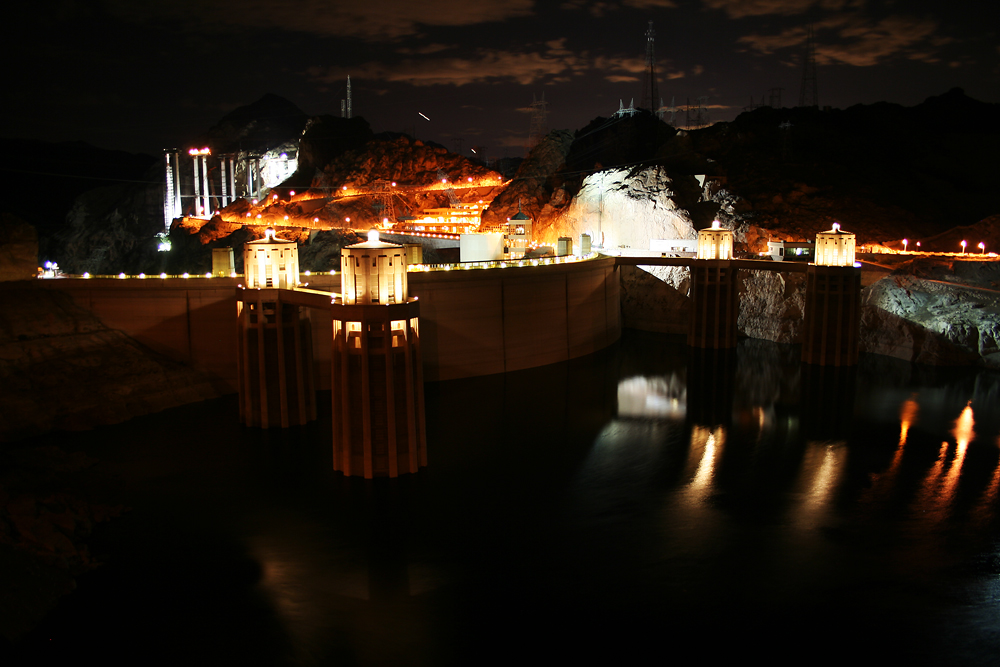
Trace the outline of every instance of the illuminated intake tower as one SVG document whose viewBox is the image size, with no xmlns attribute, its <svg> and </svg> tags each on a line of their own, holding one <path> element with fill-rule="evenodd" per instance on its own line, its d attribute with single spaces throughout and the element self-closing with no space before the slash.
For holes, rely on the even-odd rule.
<svg viewBox="0 0 1000 667">
<path fill-rule="evenodd" d="M 816 263 L 808 265 L 805 308 L 802 337 L 802 362 L 826 366 L 853 366 L 857 364 L 860 321 L 861 276 L 860 268 L 855 268 L 855 235 L 841 230 L 837 222 L 831 230 L 818 233 L 816 239 Z"/>
<path fill-rule="evenodd" d="M 736 280 L 736 270 L 732 265 L 733 231 L 722 227 L 718 221 L 714 221 L 711 227 L 698 231 L 697 255 L 691 266 L 692 295 L 691 299 L 692 307 L 688 336 L 688 345 L 695 348 L 726 349 L 736 347 L 736 335 L 738 298 Z"/>
<path fill-rule="evenodd" d="M 418 304 L 416 298 L 408 298 L 405 247 L 380 241 L 376 230 L 372 229 L 366 242 L 346 247 L 342 250 L 342 297 L 332 303 L 333 347 L 332 351 L 333 467 L 347 475 L 369 478 L 413 473 L 427 464 L 422 367 L 419 341 Z"/>
<path fill-rule="evenodd" d="M 246 289 L 238 290 L 239 337 L 238 341 L 240 409 L 241 420 L 245 425 L 266 428 L 277 426 L 285 427 L 301 425 L 316 418 L 315 385 L 310 321 L 307 317 L 308 310 L 296 304 L 293 290 L 298 282 L 297 243 L 276 238 L 273 228 L 268 228 L 263 239 L 248 242 L 244 246 L 244 266 Z"/>
</svg>

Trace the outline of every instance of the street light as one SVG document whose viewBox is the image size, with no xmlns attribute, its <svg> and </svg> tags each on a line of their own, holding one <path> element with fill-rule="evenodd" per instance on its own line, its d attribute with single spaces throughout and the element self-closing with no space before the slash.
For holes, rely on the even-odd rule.
<svg viewBox="0 0 1000 667">
<path fill-rule="evenodd" d="M 966 240 L 962 240 L 960 244 L 962 248 L 962 254 L 965 254 L 966 250 L 967 242 Z"/>
<path fill-rule="evenodd" d="M 908 251 L 907 250 L 908 239 L 905 239 L 905 237 L 902 241 L 904 248 L 904 252 Z"/>
<path fill-rule="evenodd" d="M 985 253 L 985 244 L 984 242 L 980 242 L 978 245 L 981 251 L 981 255 Z"/>
</svg>

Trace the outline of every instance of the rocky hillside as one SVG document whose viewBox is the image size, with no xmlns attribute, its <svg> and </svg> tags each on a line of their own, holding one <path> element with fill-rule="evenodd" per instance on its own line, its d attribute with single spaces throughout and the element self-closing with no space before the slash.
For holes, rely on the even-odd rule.
<svg viewBox="0 0 1000 667">
<path fill-rule="evenodd" d="M 911 108 L 890 104 L 860 105 L 843 110 L 761 108 L 741 115 L 734 121 L 688 132 L 675 131 L 647 114 L 596 120 L 576 133 L 554 132 L 533 150 L 508 188 L 497 197 L 487 219 L 494 225 L 517 212 L 519 203 L 541 228 L 557 229 L 564 223 L 575 229 L 580 224 L 571 209 L 587 208 L 574 201 L 579 195 L 588 196 L 584 186 L 609 169 L 640 174 L 657 165 L 674 187 L 672 211 L 686 211 L 690 223 L 699 229 L 716 216 L 735 227 L 744 250 L 761 251 L 768 237 L 805 240 L 836 220 L 858 235 L 858 242 L 901 247 L 901 239 L 926 240 L 925 250 L 957 250 L 947 230 L 976 223 L 1000 211 L 992 186 L 1000 177 L 1000 164 L 992 157 L 1000 147 L 1000 106 L 972 100 L 956 89 Z M 679 184 L 699 173 L 707 176 L 706 188 L 696 195 Z M 584 226 L 595 226 L 596 209 L 592 207 Z M 997 248 L 1000 240 L 989 238 L 987 244 Z"/>
</svg>

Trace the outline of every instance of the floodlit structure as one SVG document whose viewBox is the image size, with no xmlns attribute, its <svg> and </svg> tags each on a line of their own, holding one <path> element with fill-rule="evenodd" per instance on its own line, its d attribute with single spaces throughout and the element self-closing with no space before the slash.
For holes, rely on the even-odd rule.
<svg viewBox="0 0 1000 667">
<path fill-rule="evenodd" d="M 580 255 L 583 256 L 589 255 L 592 251 L 592 240 L 590 235 L 586 233 L 582 233 L 580 239 Z"/>
<path fill-rule="evenodd" d="M 332 360 L 333 446 L 333 467 L 347 475 L 369 478 L 413 473 L 427 464 L 422 367 L 419 336 L 419 310 L 417 300 L 408 296 L 405 247 L 380 241 L 377 230 L 371 229 L 368 241 L 342 248 L 342 298 L 335 299 L 331 307 L 333 334 Z"/>
<path fill-rule="evenodd" d="M 830 230 L 817 233 L 815 248 L 815 261 L 816 265 L 833 266 L 853 266 L 855 259 L 855 249 L 856 243 L 855 234 L 846 232 L 840 228 L 840 224 L 835 222 Z"/>
<path fill-rule="evenodd" d="M 267 227 L 264 238 L 248 242 L 244 247 L 244 272 L 246 280 L 246 287 L 251 289 L 272 288 L 292 289 L 297 286 L 299 279 L 299 268 L 296 242 L 277 238 L 273 228 Z"/>
<path fill-rule="evenodd" d="M 462 233 L 460 237 L 460 262 L 485 261 L 494 261 L 503 259 L 504 238 L 500 233 Z"/>
<path fill-rule="evenodd" d="M 238 340 L 240 409 L 241 421 L 248 426 L 267 428 L 277 426 L 285 427 L 301 425 L 316 418 L 315 386 L 311 324 L 308 318 L 308 309 L 300 306 L 288 291 L 296 287 L 298 276 L 297 243 L 274 238 L 274 229 L 268 228 L 264 239 L 249 242 L 244 245 L 244 262 L 247 284 L 237 300 L 240 335 Z"/>
<path fill-rule="evenodd" d="M 571 237 L 559 237 L 557 240 L 557 244 L 556 255 L 559 256 L 573 255 L 573 241 Z"/>
<path fill-rule="evenodd" d="M 223 154 L 219 156 L 222 188 L 221 191 L 221 205 L 224 209 L 230 203 L 236 201 L 235 178 L 235 155 L 231 153 L 229 154 Z"/>
<path fill-rule="evenodd" d="M 165 163 L 164 228 L 168 233 L 173 220 L 182 216 L 182 208 L 180 186 L 180 176 L 179 153 L 178 149 L 164 149 Z"/>
<path fill-rule="evenodd" d="M 219 277 L 229 277 L 235 273 L 234 258 L 234 252 L 230 246 L 225 248 L 214 248 L 212 251 L 212 258 L 213 262 L 212 275 Z"/>
<path fill-rule="evenodd" d="M 209 182 L 207 158 L 211 153 L 209 147 L 199 149 L 195 148 L 189 149 L 189 155 L 193 158 L 194 168 L 194 217 L 211 218 L 211 212 Z"/>
<path fill-rule="evenodd" d="M 811 242 L 768 241 L 768 255 L 772 261 L 811 261 L 815 252 L 815 244 Z"/>
<path fill-rule="evenodd" d="M 802 335 L 802 362 L 825 366 L 853 366 L 857 364 L 860 329 L 861 267 L 855 267 L 855 235 L 842 230 L 836 222 L 831 230 L 818 233 L 816 241 L 816 261 L 807 268 L 806 299 Z"/>
<path fill-rule="evenodd" d="M 738 291 L 736 281 L 736 270 L 732 265 L 733 231 L 722 227 L 718 221 L 714 221 L 710 228 L 698 230 L 697 255 L 691 266 L 691 295 L 692 307 L 688 335 L 688 345 L 697 348 L 724 349 L 735 347 L 738 304 Z"/>
<path fill-rule="evenodd" d="M 480 203 L 457 203 L 449 207 L 423 209 L 423 218 L 415 220 L 410 223 L 415 231 L 424 231 L 444 233 L 466 233 L 474 231 L 480 226 L 482 212 L 488 206 Z"/>
<path fill-rule="evenodd" d="M 511 260 L 523 258 L 526 251 L 530 248 L 532 241 L 532 219 L 522 211 L 519 203 L 519 212 L 507 220 L 504 238 L 504 251 L 506 258 Z"/>
<path fill-rule="evenodd" d="M 734 236 L 733 231 L 722 227 L 719 221 L 715 220 L 710 228 L 699 230 L 697 242 L 697 258 L 708 260 L 727 260 L 732 259 L 733 244 Z"/>
</svg>

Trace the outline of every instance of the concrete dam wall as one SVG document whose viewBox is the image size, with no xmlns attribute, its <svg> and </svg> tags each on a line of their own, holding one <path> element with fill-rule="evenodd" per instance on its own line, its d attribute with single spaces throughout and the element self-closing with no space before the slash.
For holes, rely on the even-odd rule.
<svg viewBox="0 0 1000 667">
<path fill-rule="evenodd" d="M 614 258 L 605 258 L 548 266 L 418 272 L 408 274 L 409 292 L 420 302 L 420 332 L 426 381 L 437 381 L 505 372 L 550 364 L 589 354 L 610 345 L 620 337 L 619 280 Z M 149 278 L 143 279 L 88 278 L 38 281 L 43 288 L 63 291 L 113 329 L 121 330 L 138 342 L 170 358 L 199 368 L 225 383 L 234 393 L 237 389 L 237 309 L 235 295 L 242 278 Z M 310 311 L 318 389 L 330 389 L 331 316 L 329 312 L 315 308 Z M 301 276 L 311 289 L 340 292 L 340 275 Z"/>
</svg>

